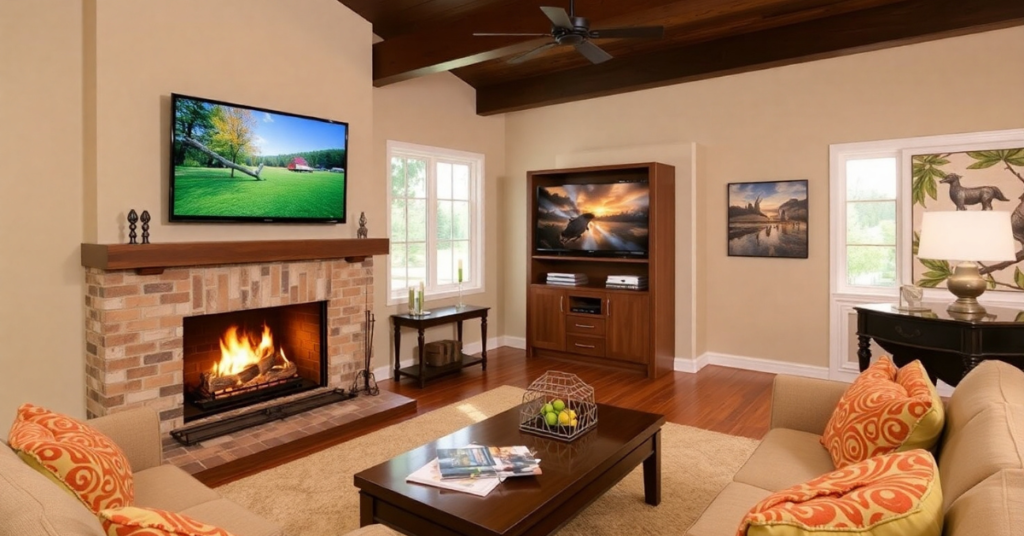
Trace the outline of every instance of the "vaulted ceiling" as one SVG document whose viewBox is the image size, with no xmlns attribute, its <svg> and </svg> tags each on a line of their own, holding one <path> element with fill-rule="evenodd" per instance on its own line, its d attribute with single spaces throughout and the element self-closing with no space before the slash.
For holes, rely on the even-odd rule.
<svg viewBox="0 0 1024 536">
<path fill-rule="evenodd" d="M 488 115 L 578 100 L 894 46 L 1024 24 L 1024 0 L 576 0 L 575 15 L 589 19 L 590 29 L 648 26 L 664 26 L 664 36 L 659 39 L 591 39 L 614 58 L 594 65 L 569 44 L 554 46 L 517 64 L 508 60 L 554 40 L 549 36 L 473 36 L 474 33 L 520 33 L 549 34 L 553 24 L 539 7 L 552 6 L 569 10 L 569 0 L 338 0 L 373 24 L 373 32 L 384 40 L 373 46 L 373 79 L 376 87 L 448 70 L 476 89 L 478 114 Z"/>
</svg>

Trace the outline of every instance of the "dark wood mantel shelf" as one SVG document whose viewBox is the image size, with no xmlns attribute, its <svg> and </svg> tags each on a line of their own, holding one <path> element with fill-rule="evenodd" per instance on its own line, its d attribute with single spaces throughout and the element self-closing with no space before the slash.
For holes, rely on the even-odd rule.
<svg viewBox="0 0 1024 536">
<path fill-rule="evenodd" d="M 137 273 L 153 274 L 160 273 L 166 268 L 174 267 L 271 262 L 279 262 L 342 258 L 349 262 L 362 262 L 367 257 L 375 255 L 385 255 L 389 253 L 389 239 L 340 239 L 192 242 L 135 245 L 82 243 L 81 260 L 83 266 L 107 270 L 123 270 L 134 269 Z"/>
</svg>

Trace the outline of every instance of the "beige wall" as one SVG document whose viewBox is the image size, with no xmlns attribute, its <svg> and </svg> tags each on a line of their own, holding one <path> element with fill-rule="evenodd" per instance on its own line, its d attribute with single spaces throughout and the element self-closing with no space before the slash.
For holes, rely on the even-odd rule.
<svg viewBox="0 0 1024 536">
<path fill-rule="evenodd" d="M 0 287 L 4 304 L 0 311 L 0 369 L 0 430 L 6 430 L 18 404 L 29 401 L 82 417 L 84 413 L 83 273 L 79 260 L 80 242 L 125 243 L 124 216 L 131 207 L 153 213 L 152 240 L 158 242 L 354 237 L 357 224 L 335 225 L 219 225 L 166 223 L 169 130 L 169 93 L 176 92 L 350 122 L 349 210 L 365 210 L 373 222 L 383 220 L 383 194 L 374 167 L 370 24 L 334 0 L 176 0 L 170 3 L 127 0 L 35 0 L 0 3 L 0 139 L 3 149 L 0 167 Z M 383 226 L 371 227 L 371 236 L 386 236 Z"/>
<path fill-rule="evenodd" d="M 509 114 L 506 119 L 507 177 L 501 190 L 509 206 L 525 206 L 526 190 L 521 181 L 528 170 L 555 167 L 557 155 L 612 147 L 669 144 L 691 141 L 698 145 L 698 204 L 707 208 L 702 237 L 698 297 L 707 296 L 698 311 L 697 348 L 702 352 L 768 359 L 824 367 L 828 366 L 829 218 L 828 146 L 833 143 L 1024 127 L 1024 109 L 1020 102 L 1024 71 L 1010 66 L 1024 65 L 1024 27 L 999 31 L 838 58 Z M 727 257 L 726 252 L 726 186 L 728 182 L 781 180 L 808 179 L 810 200 L 809 260 Z M 525 212 L 513 209 L 502 224 L 505 232 L 505 334 L 521 337 L 525 330 Z M 677 220 L 677 233 L 687 233 L 692 222 Z"/>
<path fill-rule="evenodd" d="M 502 312 L 500 290 L 505 268 L 500 260 L 504 252 L 498 226 L 507 207 L 498 194 L 498 187 L 505 168 L 505 116 L 480 117 L 475 113 L 475 90 L 450 73 L 442 73 L 380 88 L 374 90 L 374 176 L 379 178 L 382 187 L 374 191 L 381 196 L 380 203 L 386 204 L 386 185 L 387 169 L 386 144 L 389 140 L 479 153 L 485 156 L 484 205 L 484 293 L 464 296 L 464 302 L 491 307 L 488 316 L 488 339 L 501 335 Z M 391 332 L 387 316 L 406 306 L 386 307 L 386 265 L 382 262 L 375 266 L 375 279 L 379 281 L 376 307 L 377 331 Z M 387 366 L 389 357 L 393 355 L 393 345 L 390 338 L 375 345 L 375 366 Z M 411 359 L 416 342 L 416 333 L 408 329 L 403 336 L 400 350 L 402 361 Z M 468 343 L 479 342 L 479 324 L 476 320 L 464 323 L 464 341 Z M 426 339 L 454 338 L 454 326 L 438 327 Z M 372 219 L 368 227 L 385 230 L 387 220 L 382 216 Z M 455 298 L 427 303 L 427 307 L 455 304 Z"/>
<path fill-rule="evenodd" d="M 18 405 L 30 401 L 47 404 L 56 410 L 84 416 L 84 330 L 82 316 L 82 271 L 78 256 L 83 215 L 82 196 L 82 8 L 79 3 L 60 0 L 41 0 L 29 2 L 0 2 L 0 253 L 0 371 L 0 436 L 5 437 Z"/>
</svg>

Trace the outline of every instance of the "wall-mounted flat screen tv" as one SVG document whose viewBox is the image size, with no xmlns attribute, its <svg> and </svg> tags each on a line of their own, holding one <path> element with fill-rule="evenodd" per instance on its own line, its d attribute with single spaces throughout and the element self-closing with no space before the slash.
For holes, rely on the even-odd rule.
<svg viewBox="0 0 1024 536">
<path fill-rule="evenodd" d="M 649 248 L 649 224 L 650 190 L 648 181 L 630 181 L 625 182 L 582 184 L 568 184 L 538 187 L 536 200 L 534 248 L 536 254 L 626 257 L 647 257 Z"/>
<path fill-rule="evenodd" d="M 345 223 L 346 217 L 348 123 L 176 94 L 171 94 L 172 136 L 169 201 L 170 205 L 169 220 L 173 222 L 304 222 Z"/>
</svg>

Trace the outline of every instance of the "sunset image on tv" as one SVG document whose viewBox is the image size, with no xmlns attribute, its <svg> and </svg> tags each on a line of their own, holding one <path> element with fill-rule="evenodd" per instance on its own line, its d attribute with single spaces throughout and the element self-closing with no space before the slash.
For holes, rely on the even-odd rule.
<svg viewBox="0 0 1024 536">
<path fill-rule="evenodd" d="M 650 190 L 646 181 L 600 184 L 571 184 L 538 188 L 535 245 L 539 251 L 575 251 L 596 254 L 642 255 L 648 251 Z"/>
<path fill-rule="evenodd" d="M 306 221 L 344 222 L 347 156 L 347 124 L 194 98 L 173 95 L 173 120 L 171 220 Z"/>
</svg>

